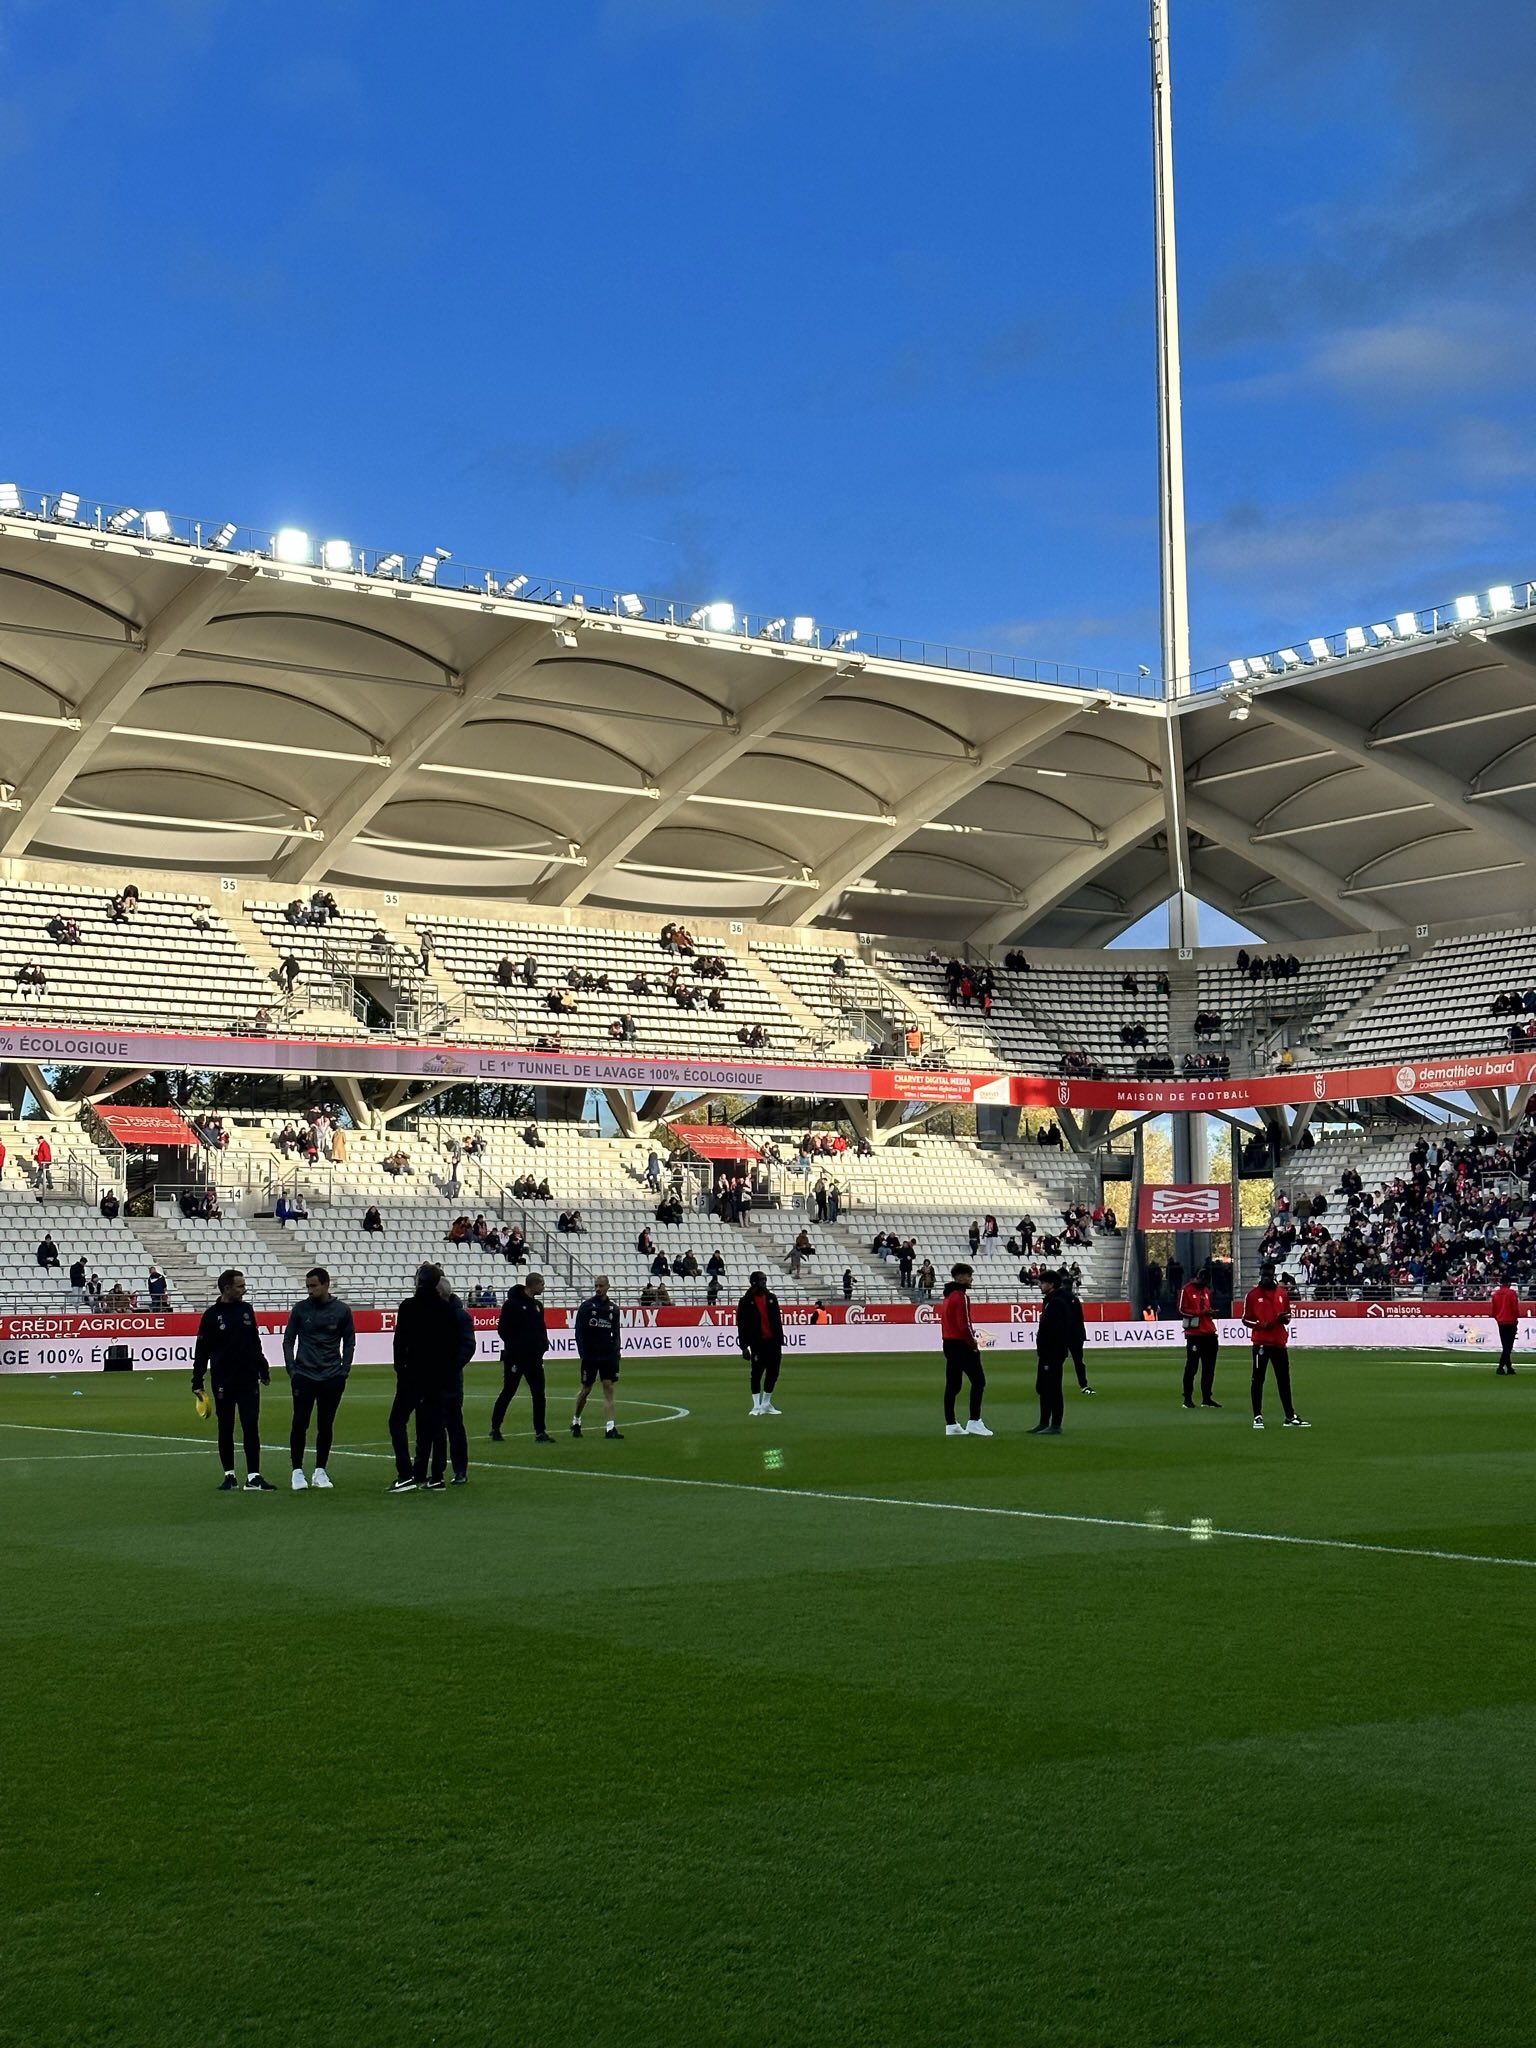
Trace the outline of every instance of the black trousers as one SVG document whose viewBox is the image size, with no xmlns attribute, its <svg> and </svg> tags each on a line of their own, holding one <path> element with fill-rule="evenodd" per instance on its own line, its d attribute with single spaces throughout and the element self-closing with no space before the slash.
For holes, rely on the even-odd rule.
<svg viewBox="0 0 1536 2048">
<path fill-rule="evenodd" d="M 1199 1374 L 1202 1401 L 1209 1402 L 1213 1399 L 1214 1378 L 1219 1346 L 1218 1336 L 1214 1332 L 1186 1335 L 1186 1354 L 1183 1378 L 1183 1398 L 1187 1401 L 1192 1399 L 1197 1370 Z"/>
<path fill-rule="evenodd" d="M 1079 1345 L 1073 1348 L 1071 1355 L 1076 1375 L 1077 1383 L 1081 1389 L 1086 1389 L 1088 1382 L 1083 1348 Z"/>
<path fill-rule="evenodd" d="M 1500 1342 L 1500 1371 L 1512 1371 L 1512 1354 L 1518 1331 L 1518 1324 L 1505 1324 L 1501 1323 L 1497 1326 Z"/>
<path fill-rule="evenodd" d="M 542 1435 L 546 1430 L 546 1374 L 543 1359 L 531 1360 L 520 1364 L 503 1357 L 503 1384 L 492 1411 L 491 1428 L 500 1431 L 510 1405 L 521 1384 L 526 1382 L 531 1397 L 534 1432 Z"/>
<path fill-rule="evenodd" d="M 232 1385 L 212 1386 L 217 1420 L 218 1446 L 221 1468 L 226 1472 L 233 1471 L 235 1462 L 234 1429 L 237 1412 L 241 1424 L 244 1452 L 248 1474 L 260 1471 L 261 1449 L 259 1424 L 260 1384 L 253 1380 Z"/>
<path fill-rule="evenodd" d="M 332 1447 L 334 1419 L 345 1391 L 345 1378 L 321 1381 L 296 1374 L 292 1376 L 293 1415 L 290 1442 L 291 1461 L 295 1470 L 302 1466 L 311 1414 L 317 1416 L 316 1439 L 316 1468 L 325 1468 Z"/>
<path fill-rule="evenodd" d="M 1039 1358 L 1037 1362 L 1036 1390 L 1040 1403 L 1040 1427 L 1045 1428 L 1060 1428 L 1063 1422 L 1064 1408 L 1063 1376 L 1064 1361 Z"/>
<path fill-rule="evenodd" d="M 467 1435 L 464 1421 L 463 1390 L 461 1385 L 455 1389 L 444 1390 L 439 1396 L 440 1433 L 432 1446 L 431 1457 L 433 1476 L 442 1477 L 445 1462 L 444 1450 L 456 1476 L 464 1476 L 468 1473 L 469 1459 Z M 418 1436 L 417 1457 L 418 1478 L 422 1461 L 421 1442 Z"/>
<path fill-rule="evenodd" d="M 415 1375 L 397 1372 L 397 1387 L 387 1423 L 399 1479 L 427 1477 L 430 1460 L 434 1467 L 432 1476 L 442 1477 L 446 1447 L 440 1387 Z M 408 1430 L 414 1417 L 416 1432 L 415 1454 L 413 1458 Z"/>
<path fill-rule="evenodd" d="M 981 1418 L 985 1379 L 978 1348 L 962 1341 L 945 1339 L 943 1347 L 945 1363 L 944 1414 L 946 1425 L 956 1422 L 956 1400 L 963 1382 L 969 1382 L 969 1416 L 973 1421 Z"/>
<path fill-rule="evenodd" d="M 772 1394 L 778 1380 L 782 1358 L 782 1346 L 765 1343 L 748 1353 L 751 1376 L 751 1392 L 755 1396 L 761 1393 Z"/>
<path fill-rule="evenodd" d="M 1276 1387 L 1281 1399 L 1285 1415 L 1289 1420 L 1295 1413 L 1293 1404 L 1287 1346 L 1257 1345 L 1252 1346 L 1253 1363 L 1251 1385 L 1252 1410 L 1255 1417 L 1262 1414 L 1263 1391 L 1266 1365 L 1273 1366 Z"/>
</svg>

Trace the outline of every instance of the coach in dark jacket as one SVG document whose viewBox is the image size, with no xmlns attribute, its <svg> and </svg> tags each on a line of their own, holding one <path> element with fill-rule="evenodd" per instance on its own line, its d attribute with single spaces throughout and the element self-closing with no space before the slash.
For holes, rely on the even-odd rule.
<svg viewBox="0 0 1536 2048">
<path fill-rule="evenodd" d="M 463 1367 L 474 1354 L 476 1338 L 471 1318 L 446 1281 L 441 1268 L 428 1262 L 418 1269 L 414 1294 L 397 1310 L 394 1345 L 397 1392 L 389 1415 L 389 1431 L 398 1467 L 394 1491 L 442 1490 L 448 1448 L 452 1446 L 456 1484 L 467 1478 L 468 1454 L 463 1422 Z M 416 1421 L 415 1457 L 411 1457 L 407 1431 L 412 1415 Z"/>
<path fill-rule="evenodd" d="M 1037 1331 L 1037 1391 L 1040 1400 L 1041 1420 L 1030 1434 L 1060 1434 L 1064 1409 L 1063 1392 L 1063 1370 L 1078 1326 L 1071 1303 L 1070 1288 L 1063 1284 L 1064 1275 L 1048 1273 L 1042 1279 L 1042 1309 Z"/>
<path fill-rule="evenodd" d="M 618 1305 L 612 1300 L 608 1276 L 597 1276 L 592 1296 L 580 1304 L 575 1317 L 574 1334 L 578 1356 L 580 1385 L 571 1426 L 572 1438 L 580 1439 L 582 1432 L 581 1416 L 593 1385 L 601 1382 L 604 1399 L 605 1440 L 620 1440 L 615 1413 L 615 1385 L 620 1369 L 622 1334 Z"/>
<path fill-rule="evenodd" d="M 509 1291 L 499 1316 L 498 1329 L 503 1349 L 503 1384 L 492 1413 L 490 1435 L 492 1441 L 502 1441 L 502 1425 L 511 1402 L 524 1379 L 529 1386 L 536 1442 L 551 1442 L 546 1429 L 546 1386 L 544 1360 L 549 1344 L 545 1312 L 542 1301 L 543 1277 L 533 1273 Z"/>
</svg>

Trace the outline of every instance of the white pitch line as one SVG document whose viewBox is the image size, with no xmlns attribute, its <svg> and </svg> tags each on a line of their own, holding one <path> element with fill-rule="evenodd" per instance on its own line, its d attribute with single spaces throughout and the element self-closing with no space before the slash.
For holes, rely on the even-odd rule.
<svg viewBox="0 0 1536 2048">
<path fill-rule="evenodd" d="M 545 1464 L 517 1464 L 499 1460 L 481 1460 L 476 1469 L 524 1472 L 546 1476 L 748 1494 L 758 1498 L 780 1498 L 1135 1531 L 1158 1536 L 1191 1537 L 1185 1526 L 1117 1517 L 794 1488 L 666 1475 L 653 1475 Z M 1218 1539 L 1394 1557 L 1536 1570 L 1536 1559 L 1237 1529 L 1213 1525 L 1201 1541 Z M 201 1438 L 165 1438 L 149 1432 L 129 1432 L 1 1423 L 2 1428 L 202 1444 Z M 334 1454 L 382 1460 L 387 1454 L 337 1446 Z"/>
<path fill-rule="evenodd" d="M 47 1453 L 11 1455 L 0 1457 L 0 1463 L 78 1462 L 99 1461 L 139 1461 L 149 1459 L 174 1457 L 183 1458 L 198 1454 L 192 1447 L 161 1451 L 136 1451 L 124 1453 Z"/>
</svg>

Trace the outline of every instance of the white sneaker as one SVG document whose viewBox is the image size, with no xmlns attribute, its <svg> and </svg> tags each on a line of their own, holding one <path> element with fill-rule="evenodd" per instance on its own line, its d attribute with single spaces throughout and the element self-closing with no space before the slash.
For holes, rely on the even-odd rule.
<svg viewBox="0 0 1536 2048">
<path fill-rule="evenodd" d="M 331 1490 L 333 1486 L 324 1467 L 317 1467 L 314 1472 L 310 1483 L 314 1488 L 322 1490 Z"/>
<path fill-rule="evenodd" d="M 751 1409 L 749 1411 L 749 1418 L 754 1418 L 763 1415 L 762 1396 L 753 1396 Z"/>
<path fill-rule="evenodd" d="M 1286 1419 L 1283 1426 L 1290 1428 L 1308 1428 L 1312 1426 L 1298 1415 L 1294 1415 Z"/>
<path fill-rule="evenodd" d="M 992 1437 L 995 1433 L 979 1418 L 968 1422 L 963 1433 L 985 1437 Z"/>
<path fill-rule="evenodd" d="M 945 1435 L 951 1437 L 963 1436 L 966 1432 L 965 1426 L 957 1423 L 946 1424 Z"/>
<path fill-rule="evenodd" d="M 1265 1425 L 1262 1416 L 1254 1416 L 1252 1427 L 1256 1430 L 1263 1430 Z"/>
<path fill-rule="evenodd" d="M 782 1412 L 773 1405 L 771 1396 L 764 1396 L 764 1404 L 761 1413 L 766 1416 L 779 1416 Z"/>
<path fill-rule="evenodd" d="M 308 1482 L 302 1469 L 295 1469 L 292 1474 L 292 1491 L 306 1490 Z"/>
</svg>

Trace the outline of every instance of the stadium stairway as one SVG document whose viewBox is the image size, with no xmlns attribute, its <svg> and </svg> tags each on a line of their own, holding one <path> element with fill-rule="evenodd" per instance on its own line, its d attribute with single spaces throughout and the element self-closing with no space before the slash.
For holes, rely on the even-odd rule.
<svg viewBox="0 0 1536 2048">
<path fill-rule="evenodd" d="M 828 1026 L 769 964 L 756 947 L 743 951 L 741 957 L 746 970 L 763 984 L 795 1021 L 811 1046 L 818 1047 L 827 1041 Z"/>
<path fill-rule="evenodd" d="M 1329 1030 L 1318 1042 L 1312 1053 L 1315 1058 L 1325 1063 L 1349 1056 L 1347 1040 L 1357 1022 L 1375 1007 L 1382 998 L 1390 994 L 1395 985 L 1431 948 L 1431 941 L 1415 937 L 1406 947 L 1394 965 L 1370 984 L 1353 1004 L 1337 1017 Z"/>
<path fill-rule="evenodd" d="M 306 1274 L 314 1260 L 306 1255 L 292 1232 L 277 1223 L 275 1218 L 262 1215 L 251 1215 L 244 1219 L 247 1228 L 266 1247 L 273 1261 L 290 1276 L 295 1300 L 305 1293 Z"/>
<path fill-rule="evenodd" d="M 127 1219 L 129 1231 L 144 1249 L 146 1268 L 151 1263 L 164 1274 L 169 1285 L 171 1306 L 181 1309 L 197 1309 L 213 1300 L 218 1291 L 216 1275 L 198 1260 L 186 1242 L 167 1224 L 153 1217 L 134 1216 Z"/>
<path fill-rule="evenodd" d="M 1195 1049 L 1194 1019 L 1201 1007 L 1198 970 L 1194 961 L 1170 957 L 1165 970 L 1169 984 L 1168 1009 L 1168 1049 L 1178 1066 L 1185 1052 Z"/>
</svg>

